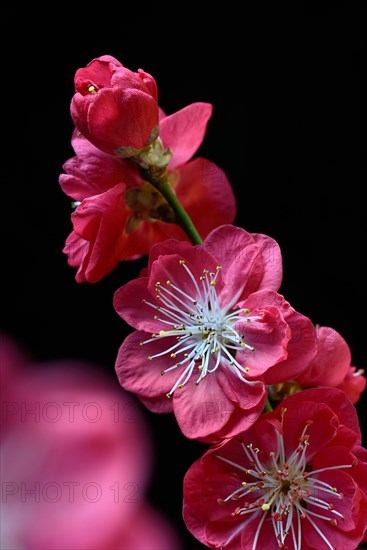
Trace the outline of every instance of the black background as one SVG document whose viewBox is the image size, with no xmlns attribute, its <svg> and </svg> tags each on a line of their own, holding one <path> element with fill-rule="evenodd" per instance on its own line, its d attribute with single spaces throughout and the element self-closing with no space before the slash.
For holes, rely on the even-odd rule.
<svg viewBox="0 0 367 550">
<path fill-rule="evenodd" d="M 69 112 L 74 72 L 95 57 L 110 53 L 132 70 L 142 68 L 153 75 L 158 83 L 160 104 L 168 114 L 194 101 L 213 102 L 214 113 L 199 153 L 220 165 L 227 172 L 239 203 L 236 224 L 251 232 L 263 232 L 278 240 L 283 253 L 284 275 L 281 291 L 294 307 L 321 325 L 331 326 L 342 334 L 351 347 L 354 365 L 366 369 L 366 278 L 365 185 L 366 80 L 363 68 L 366 63 L 365 35 L 366 11 L 357 3 L 333 3 L 333 9 L 243 16 L 224 6 L 205 15 L 182 4 L 172 14 L 168 6 L 104 8 L 100 6 L 95 14 L 86 4 L 84 17 L 77 17 L 74 11 L 8 10 L 3 13 L 3 26 L 11 31 L 7 49 L 2 117 L 11 123 L 5 137 L 10 148 L 3 160 L 2 253 L 3 292 L 2 329 L 13 336 L 41 361 L 56 358 L 82 358 L 98 363 L 115 382 L 114 362 L 118 348 L 129 330 L 112 309 L 112 295 L 117 288 L 138 274 L 146 259 L 123 264 L 97 285 L 77 284 L 61 250 L 70 229 L 70 202 L 57 183 L 63 162 L 74 154 L 69 143 L 73 127 Z M 190 464 L 200 456 L 205 446 L 183 438 L 173 416 L 158 416 L 143 410 L 152 431 L 156 450 L 155 474 L 150 486 L 150 498 L 174 523 L 182 537 L 184 548 L 203 548 L 184 528 L 181 518 L 182 478 Z M 366 428 L 366 394 L 357 405 L 362 427 Z"/>
</svg>

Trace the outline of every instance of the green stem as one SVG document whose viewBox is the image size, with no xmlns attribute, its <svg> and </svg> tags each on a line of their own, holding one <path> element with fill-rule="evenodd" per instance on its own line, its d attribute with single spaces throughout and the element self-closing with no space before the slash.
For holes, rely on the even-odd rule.
<svg viewBox="0 0 367 550">
<path fill-rule="evenodd" d="M 202 240 L 186 210 L 184 209 L 169 185 L 168 182 L 163 180 L 156 186 L 165 198 L 171 207 L 175 214 L 176 219 L 176 223 L 180 226 L 191 240 L 193 244 L 201 244 Z"/>
<path fill-rule="evenodd" d="M 270 402 L 269 398 L 267 398 L 265 405 L 264 411 L 267 412 L 273 411 L 273 408 Z"/>
</svg>

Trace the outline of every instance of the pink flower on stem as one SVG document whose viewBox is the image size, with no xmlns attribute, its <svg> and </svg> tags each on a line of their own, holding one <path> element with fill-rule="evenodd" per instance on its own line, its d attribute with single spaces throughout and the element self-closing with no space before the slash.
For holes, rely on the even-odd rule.
<svg viewBox="0 0 367 550">
<path fill-rule="evenodd" d="M 151 411 L 166 413 L 174 412 L 182 432 L 189 438 L 211 441 L 232 436 L 249 427 L 259 416 L 264 407 L 266 396 L 264 383 L 287 380 L 301 372 L 315 353 L 315 341 L 314 328 L 310 320 L 295 311 L 275 290 L 279 288 L 282 276 L 281 256 L 278 244 L 268 236 L 248 233 L 242 229 L 227 224 L 210 233 L 201 246 L 170 240 L 154 246 L 150 254 L 147 276 L 130 281 L 115 293 L 114 306 L 119 315 L 137 330 L 126 338 L 119 351 L 116 363 L 118 378 L 124 388 L 135 393 Z"/>
<path fill-rule="evenodd" d="M 304 391 L 288 398 L 272 412 L 264 414 L 250 429 L 239 436 L 212 447 L 188 471 L 184 480 L 183 516 L 187 527 L 196 538 L 211 548 L 225 549 L 274 550 L 278 548 L 292 550 L 354 550 L 363 539 L 367 523 L 367 451 L 361 447 L 361 437 L 356 410 L 343 392 L 333 388 Z"/>
<path fill-rule="evenodd" d="M 90 142 L 103 151 L 112 155 L 116 154 L 116 148 L 128 148 L 132 150 L 141 150 L 157 137 L 158 131 L 159 114 L 157 100 L 157 88 L 156 83 L 152 76 L 140 69 L 135 73 L 126 68 L 112 56 L 105 55 L 92 60 L 86 67 L 77 70 L 74 77 L 75 93 L 71 102 L 71 115 L 76 127 Z"/>
<path fill-rule="evenodd" d="M 172 221 L 173 213 L 166 201 L 156 188 L 143 180 L 137 167 L 128 161 L 107 155 L 94 146 L 75 130 L 72 141 L 76 156 L 66 161 L 63 168 L 66 173 L 60 175 L 59 181 L 62 188 L 78 205 L 72 216 L 73 231 L 66 240 L 64 251 L 67 255 L 69 265 L 79 268 L 75 279 L 79 282 L 97 282 L 110 272 L 120 261 L 134 259 L 148 254 L 153 244 L 171 237 L 180 240 L 188 240 L 183 230 Z M 232 222 L 236 214 L 236 204 L 231 186 L 224 172 L 212 162 L 201 157 L 188 162 L 201 144 L 212 109 L 209 104 L 195 103 L 170 116 L 161 115 L 161 136 L 164 146 L 172 149 L 173 155 L 168 168 L 168 180 L 177 197 L 193 221 L 199 233 L 204 237 L 213 229 L 219 225 Z M 203 203 L 206 209 L 206 216 L 202 213 Z"/>
<path fill-rule="evenodd" d="M 305 371 L 300 376 L 296 378 L 296 382 L 302 387 L 306 388 L 310 387 L 321 386 L 337 387 L 344 391 L 354 404 L 358 401 L 362 393 L 366 387 L 366 379 L 363 375 L 363 370 L 351 366 L 351 354 L 349 346 L 341 335 L 335 330 L 329 327 L 316 327 L 317 341 L 317 352 Z"/>
</svg>

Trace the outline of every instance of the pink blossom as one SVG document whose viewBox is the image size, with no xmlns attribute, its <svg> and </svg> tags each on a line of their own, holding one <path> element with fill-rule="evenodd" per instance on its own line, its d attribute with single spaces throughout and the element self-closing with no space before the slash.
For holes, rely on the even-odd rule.
<svg viewBox="0 0 367 550">
<path fill-rule="evenodd" d="M 317 341 L 317 352 L 314 358 L 312 359 L 307 368 L 296 380 L 299 385 L 305 388 L 319 386 L 337 387 L 344 391 L 355 404 L 366 387 L 366 379 L 363 375 L 363 370 L 357 370 L 351 364 L 351 354 L 349 346 L 342 336 L 335 330 L 329 327 L 316 327 Z"/>
<path fill-rule="evenodd" d="M 1 548 L 13 549 L 66 550 L 100 550 L 116 548 L 123 550 L 177 550 L 181 547 L 177 536 L 167 520 L 146 501 L 146 487 L 152 471 L 152 452 L 150 440 L 139 405 L 132 398 L 120 390 L 93 365 L 74 361 L 53 361 L 43 365 L 30 363 L 23 358 L 23 363 L 6 352 L 3 356 L 8 372 L 20 370 L 21 378 L 12 395 L 12 401 L 2 402 L 2 431 L 6 428 L 1 442 L 2 509 L 1 532 Z"/>
<path fill-rule="evenodd" d="M 293 550 L 354 550 L 362 540 L 367 523 L 367 451 L 361 447 L 361 438 L 356 410 L 343 392 L 334 388 L 303 391 L 286 399 L 272 412 L 264 414 L 250 429 L 239 436 L 212 447 L 189 468 L 184 480 L 183 516 L 187 527 L 196 538 L 211 548 L 234 550 L 242 548 L 268 550 L 279 548 Z"/>
<path fill-rule="evenodd" d="M 151 411 L 166 413 L 173 412 L 183 433 L 189 438 L 211 441 L 231 436 L 248 427 L 258 418 L 264 406 L 266 395 L 264 383 L 287 380 L 303 370 L 315 352 L 314 328 L 310 320 L 295 311 L 276 290 L 280 285 L 282 274 L 281 256 L 278 244 L 267 235 L 251 234 L 240 228 L 226 224 L 211 232 L 201 246 L 193 246 L 188 243 L 169 240 L 154 246 L 150 254 L 147 275 L 127 283 L 115 293 L 114 306 L 119 315 L 137 330 L 126 338 L 119 351 L 116 363 L 118 377 L 122 386 L 137 395 Z"/>
<path fill-rule="evenodd" d="M 71 102 L 71 115 L 76 127 L 90 142 L 103 151 L 114 156 L 116 149 L 121 147 L 139 150 L 148 145 L 152 139 L 157 138 L 159 115 L 157 100 L 157 86 L 152 76 L 140 69 L 135 73 L 126 68 L 117 60 L 111 56 L 102 56 L 93 60 L 85 67 L 77 70 L 74 77 L 75 93 Z"/>
<path fill-rule="evenodd" d="M 110 156 L 99 150 L 75 130 L 72 141 L 76 156 L 66 161 L 63 168 L 66 173 L 60 175 L 59 181 L 62 188 L 78 205 L 72 215 L 73 231 L 66 240 L 64 251 L 67 255 L 69 265 L 79 268 L 75 279 L 79 282 L 96 282 L 112 271 L 120 261 L 133 259 L 148 254 L 153 244 L 171 237 L 180 240 L 187 240 L 187 236 L 179 226 L 172 222 L 174 214 L 166 201 L 157 189 L 142 179 L 136 166 L 125 160 Z M 204 237 L 213 229 L 219 225 L 232 222 L 236 214 L 236 205 L 232 189 L 226 176 L 220 168 L 206 159 L 200 158 L 188 162 L 202 142 L 211 112 L 211 106 L 203 103 L 195 103 L 170 116 L 161 115 L 161 136 L 165 147 L 172 147 L 173 154 L 168 170 L 168 180 L 177 197 L 192 219 L 199 233 Z M 201 209 L 205 202 L 205 216 Z"/>
</svg>

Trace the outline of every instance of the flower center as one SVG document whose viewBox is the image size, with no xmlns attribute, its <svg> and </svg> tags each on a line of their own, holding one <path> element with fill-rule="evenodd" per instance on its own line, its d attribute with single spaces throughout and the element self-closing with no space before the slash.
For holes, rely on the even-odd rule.
<svg viewBox="0 0 367 550">
<path fill-rule="evenodd" d="M 98 88 L 95 84 L 88 80 L 83 80 L 79 79 L 76 86 L 77 91 L 80 93 L 84 96 L 92 94 L 93 95 L 97 94 L 98 90 Z"/>
<path fill-rule="evenodd" d="M 293 542 L 292 550 L 301 550 L 302 532 L 302 522 L 307 520 L 330 549 L 334 548 L 321 527 L 328 525 L 337 526 L 339 519 L 344 520 L 343 515 L 334 508 L 336 503 L 343 499 L 343 495 L 334 487 L 318 478 L 317 474 L 326 471 L 352 467 L 352 464 L 345 464 L 309 471 L 306 460 L 306 451 L 309 444 L 309 438 L 307 431 L 312 421 L 307 421 L 296 448 L 287 458 L 285 454 L 283 435 L 277 432 L 277 451 L 270 452 L 267 460 L 260 461 L 259 456 L 260 450 L 251 444 L 240 443 L 245 456 L 244 465 L 232 461 L 218 454 L 213 456 L 252 477 L 254 481 L 244 482 L 224 499 L 217 499 L 220 505 L 229 501 L 241 501 L 241 506 L 237 506 L 231 515 L 238 516 L 256 515 L 259 522 L 253 542 L 252 550 L 256 550 L 261 528 L 266 520 L 271 521 L 277 543 L 280 548 L 286 548 L 285 543 L 287 538 L 287 544 Z M 223 547 L 228 545 L 245 527 L 247 521 L 243 521 L 234 531 Z M 282 420 L 286 410 L 282 410 Z"/>
<path fill-rule="evenodd" d="M 220 305 L 216 289 L 217 278 L 223 266 L 218 265 L 215 272 L 211 272 L 207 269 L 203 269 L 202 273 L 197 279 L 183 259 L 178 261 L 183 270 L 183 275 L 191 288 L 191 295 L 184 291 L 172 280 L 167 280 L 163 283 L 157 281 L 155 285 L 156 297 L 160 305 L 143 300 L 144 304 L 157 311 L 153 318 L 168 326 L 166 330 L 162 330 L 140 345 L 145 345 L 157 339 L 168 339 L 167 349 L 159 353 L 146 357 L 151 361 L 158 357 L 166 356 L 176 361 L 160 373 L 163 375 L 170 371 L 177 369 L 178 373 L 177 381 L 166 395 L 170 397 L 177 388 L 182 388 L 188 381 L 197 369 L 199 373 L 195 383 L 199 384 L 207 375 L 216 371 L 221 364 L 237 375 L 244 382 L 248 384 L 256 383 L 246 379 L 245 375 L 249 371 L 249 367 L 243 367 L 235 358 L 236 351 L 247 349 L 254 352 L 254 348 L 246 343 L 243 336 L 234 327 L 239 320 L 249 322 L 256 318 L 249 316 L 251 310 L 241 309 L 226 311 Z"/>
<path fill-rule="evenodd" d="M 130 233 L 138 228 L 142 221 L 146 220 L 151 222 L 162 221 L 168 223 L 172 223 L 175 218 L 174 212 L 161 193 L 151 184 L 145 181 L 141 186 L 128 189 L 125 194 L 125 202 L 128 208 L 132 209 L 132 214 L 126 224 L 125 229 L 126 233 Z"/>
</svg>

